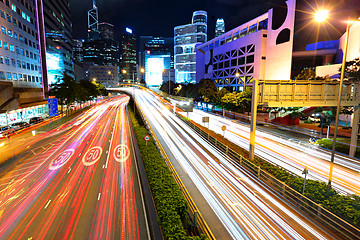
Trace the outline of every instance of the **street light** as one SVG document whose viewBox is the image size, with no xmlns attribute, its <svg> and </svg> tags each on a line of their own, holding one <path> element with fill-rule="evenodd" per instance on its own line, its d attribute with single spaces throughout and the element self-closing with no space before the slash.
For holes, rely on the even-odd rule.
<svg viewBox="0 0 360 240">
<path fill-rule="evenodd" d="M 330 188 L 332 180 L 334 161 L 336 142 L 336 137 L 337 139 L 339 120 L 340 108 L 343 83 L 345 69 L 347 52 L 348 48 L 349 35 L 349 31 L 350 25 L 357 21 L 360 21 L 360 20 L 354 20 L 352 21 L 346 21 L 346 23 L 345 43 L 343 56 L 341 68 L 341 73 L 340 78 L 338 95 L 337 102 L 337 109 L 335 119 L 335 129 L 333 139 L 331 157 L 330 170 L 329 174 L 328 189 Z M 327 19 L 328 15 L 328 11 L 326 10 L 319 10 L 319 11 L 315 13 L 315 20 L 319 22 L 323 22 Z"/>
</svg>

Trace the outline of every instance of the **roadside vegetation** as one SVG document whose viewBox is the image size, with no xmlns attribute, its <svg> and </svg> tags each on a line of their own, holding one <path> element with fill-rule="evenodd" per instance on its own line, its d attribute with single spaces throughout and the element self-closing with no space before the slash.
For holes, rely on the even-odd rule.
<svg viewBox="0 0 360 240">
<path fill-rule="evenodd" d="M 357 227 L 360 227 L 360 196 L 356 195 L 344 196 L 332 188 L 329 191 L 325 182 L 308 179 L 306 182 L 306 186 L 304 195 L 310 199 L 341 218 Z M 301 194 L 303 189 L 304 178 L 293 174 L 278 166 L 268 162 L 256 156 L 252 162 L 263 170 L 269 173 L 279 180 L 283 182 Z M 210 134 L 214 138 L 249 160 L 249 152 L 228 140 L 221 135 L 200 125 L 195 122 L 182 117 L 185 121 L 189 121 L 196 125 L 197 127 Z"/>
<path fill-rule="evenodd" d="M 153 140 L 149 141 L 146 145 L 144 138 L 145 135 L 150 135 L 148 131 L 145 127 L 139 115 L 135 116 L 130 110 L 130 115 L 137 141 L 144 164 L 145 170 L 152 194 L 157 211 L 158 219 L 165 240 L 166 239 L 193 240 L 198 240 L 207 239 L 207 236 L 188 236 L 184 228 L 186 224 L 186 217 L 188 210 L 188 205 L 186 201 L 167 166 L 163 160 Z"/>
</svg>

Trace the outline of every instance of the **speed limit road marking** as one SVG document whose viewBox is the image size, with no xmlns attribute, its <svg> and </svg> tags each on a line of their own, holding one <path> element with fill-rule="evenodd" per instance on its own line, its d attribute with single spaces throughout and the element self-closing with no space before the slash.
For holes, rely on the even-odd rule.
<svg viewBox="0 0 360 240">
<path fill-rule="evenodd" d="M 129 149 L 126 145 L 122 144 L 117 146 L 116 146 L 114 150 L 114 154 L 115 160 L 119 162 L 123 162 L 127 160 L 129 158 L 130 154 Z"/>
<path fill-rule="evenodd" d="M 86 166 L 90 166 L 94 164 L 100 159 L 102 152 L 102 148 L 98 146 L 95 146 L 88 150 L 84 155 L 82 159 L 83 164 Z"/>
<path fill-rule="evenodd" d="M 73 154 L 75 150 L 73 149 L 68 149 L 66 150 L 56 157 L 56 159 L 52 161 L 49 167 L 49 170 L 55 170 L 63 166 Z"/>
</svg>

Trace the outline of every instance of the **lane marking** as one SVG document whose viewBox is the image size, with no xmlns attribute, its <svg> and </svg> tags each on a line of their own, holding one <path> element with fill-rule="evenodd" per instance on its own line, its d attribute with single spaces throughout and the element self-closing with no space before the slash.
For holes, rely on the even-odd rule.
<svg viewBox="0 0 360 240">
<path fill-rule="evenodd" d="M 51 201 L 50 199 L 45 206 L 44 209 L 46 209 L 47 208 Z"/>
<path fill-rule="evenodd" d="M 35 156 L 36 154 L 32 149 L 31 151 Z"/>
<path fill-rule="evenodd" d="M 71 169 L 69 166 L 69 169 L 67 173 L 70 173 Z"/>
<path fill-rule="evenodd" d="M 102 193 L 99 193 L 97 201 L 98 200 L 99 201 L 101 194 Z"/>
</svg>

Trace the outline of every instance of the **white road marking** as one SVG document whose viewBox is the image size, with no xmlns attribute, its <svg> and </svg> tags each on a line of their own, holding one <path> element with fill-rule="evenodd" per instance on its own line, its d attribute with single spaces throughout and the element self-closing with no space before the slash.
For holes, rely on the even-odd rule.
<svg viewBox="0 0 360 240">
<path fill-rule="evenodd" d="M 45 206 L 44 209 L 46 209 L 47 208 L 51 201 L 50 199 Z"/>
<path fill-rule="evenodd" d="M 69 166 L 69 169 L 67 173 L 70 173 L 71 169 Z"/>
<path fill-rule="evenodd" d="M 99 201 L 101 194 L 102 193 L 99 193 L 97 201 L 98 200 Z"/>
</svg>

